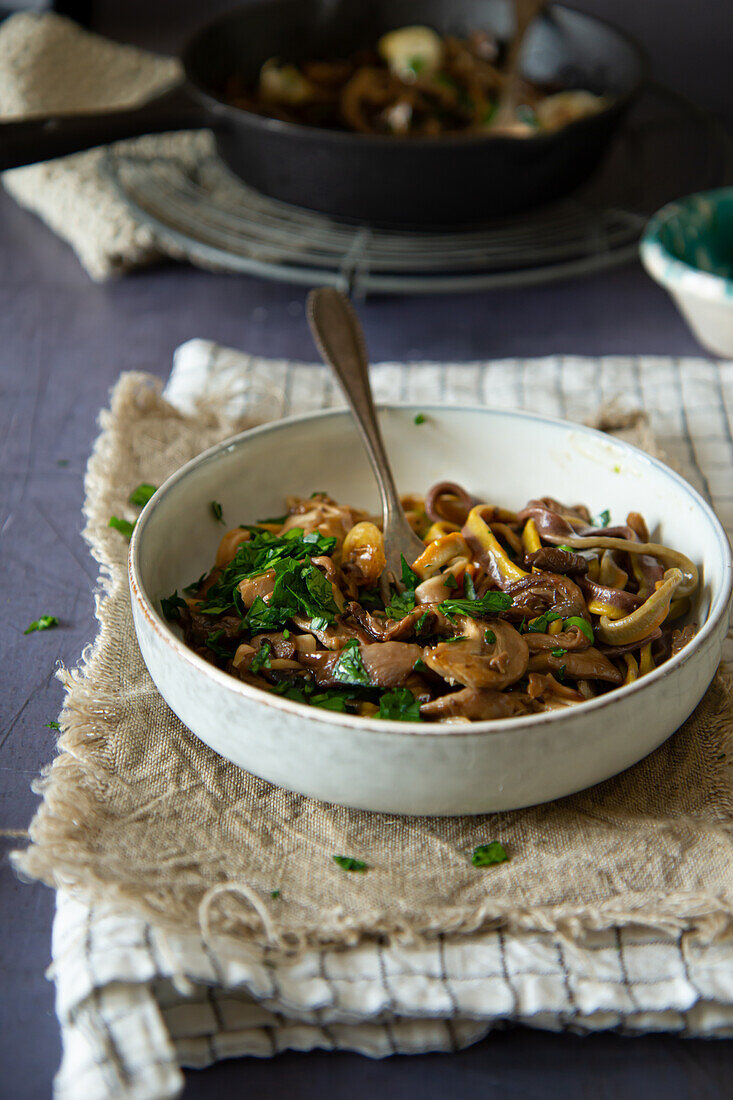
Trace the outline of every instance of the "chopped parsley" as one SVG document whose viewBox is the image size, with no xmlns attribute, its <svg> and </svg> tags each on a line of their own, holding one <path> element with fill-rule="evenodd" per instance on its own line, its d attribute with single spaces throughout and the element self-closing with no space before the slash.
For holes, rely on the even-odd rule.
<svg viewBox="0 0 733 1100">
<path fill-rule="evenodd" d="M 562 617 L 556 612 L 549 610 L 526 624 L 526 633 L 547 633 L 548 626 Z"/>
<path fill-rule="evenodd" d="M 401 555 L 402 569 L 402 582 L 406 589 L 414 590 L 420 584 L 420 577 L 408 563 L 403 555 Z"/>
<path fill-rule="evenodd" d="M 317 691 L 316 685 L 312 681 L 301 678 L 298 684 L 288 681 L 284 681 L 276 685 L 271 689 L 273 693 L 305 705 L 309 704 L 325 709 L 343 712 L 356 707 L 349 695 L 340 689 L 329 689 L 325 691 Z"/>
<path fill-rule="evenodd" d="M 131 537 L 135 527 L 135 523 L 114 515 L 109 518 L 108 526 L 117 530 L 129 540 Z"/>
<path fill-rule="evenodd" d="M 187 608 L 187 604 L 178 594 L 177 589 L 172 595 L 161 599 L 161 609 L 164 617 L 171 621 L 180 621 L 180 608 Z"/>
<path fill-rule="evenodd" d="M 592 644 L 594 643 L 594 632 L 592 627 L 588 621 L 579 616 L 571 616 L 563 621 L 563 630 L 567 630 L 570 626 L 576 626 L 581 630 Z"/>
<path fill-rule="evenodd" d="M 471 859 L 472 866 L 480 867 L 493 865 L 508 861 L 509 857 L 501 843 L 497 841 L 492 841 L 487 844 L 479 846 L 474 849 Z"/>
<path fill-rule="evenodd" d="M 487 628 L 484 632 L 484 639 L 487 644 L 492 645 L 496 642 L 496 636 L 495 632 Z"/>
<path fill-rule="evenodd" d="M 234 557 L 211 588 L 199 610 L 206 614 L 215 615 L 233 611 L 245 617 L 237 587 L 244 580 L 259 576 L 271 569 L 275 572 L 274 590 L 267 601 L 257 596 L 246 615 L 246 626 L 254 633 L 280 628 L 293 615 L 303 615 L 313 620 L 313 629 L 321 629 L 333 622 L 338 610 L 330 583 L 319 569 L 310 562 L 311 557 L 329 554 L 337 544 L 335 539 L 325 537 L 316 532 L 305 534 L 301 528 L 293 528 L 284 534 L 276 535 L 266 530 L 253 529 L 250 539 L 240 544 Z"/>
<path fill-rule="evenodd" d="M 157 487 L 148 483 L 141 483 L 133 490 L 128 499 L 129 503 L 136 506 L 144 507 L 152 497 L 157 490 Z"/>
<path fill-rule="evenodd" d="M 227 637 L 223 628 L 208 635 L 206 639 L 206 645 L 213 653 L 222 658 L 227 659 L 231 656 L 231 650 L 221 642 L 222 637 Z"/>
<path fill-rule="evenodd" d="M 464 575 L 464 588 L 467 598 L 474 601 L 477 599 L 477 595 L 473 579 L 470 573 L 466 572 Z"/>
<path fill-rule="evenodd" d="M 446 588 L 451 589 L 455 589 L 458 587 L 458 583 L 454 574 L 449 572 L 450 573 L 445 574 L 443 582 Z"/>
<path fill-rule="evenodd" d="M 274 901 L 280 897 L 280 889 L 276 889 L 271 891 L 270 896 Z"/>
<path fill-rule="evenodd" d="M 406 67 L 409 72 L 414 76 L 418 76 L 423 70 L 426 63 L 424 58 L 418 55 L 408 60 Z"/>
<path fill-rule="evenodd" d="M 188 585 L 183 588 L 184 593 L 193 594 L 199 590 L 207 576 L 205 571 L 197 580 Z"/>
<path fill-rule="evenodd" d="M 427 666 L 422 658 L 418 657 L 415 662 L 413 666 L 413 671 L 427 671 Z"/>
<path fill-rule="evenodd" d="M 420 721 L 420 705 L 410 690 L 404 688 L 395 688 L 385 693 L 380 697 L 378 717 L 383 720 L 406 721 Z"/>
<path fill-rule="evenodd" d="M 559 647 L 551 650 L 551 655 L 554 657 L 560 657 L 564 656 L 567 651 L 564 649 Z"/>
<path fill-rule="evenodd" d="M 425 423 L 426 419 L 425 415 L 421 413 L 417 413 L 414 417 L 414 424 L 419 426 Z"/>
<path fill-rule="evenodd" d="M 250 667 L 250 672 L 257 673 L 263 668 L 271 668 L 271 661 L 272 647 L 270 641 L 264 640 L 253 657 Z"/>
<path fill-rule="evenodd" d="M 352 637 L 346 644 L 342 650 L 341 655 L 335 665 L 333 671 L 334 679 L 345 684 L 364 686 L 371 686 L 371 681 L 369 675 L 363 664 L 358 640 Z"/>
<path fill-rule="evenodd" d="M 439 610 L 449 617 L 459 614 L 467 615 L 473 618 L 478 618 L 496 614 L 507 609 L 513 601 L 511 596 L 503 592 L 491 591 L 479 599 L 447 599 L 438 604 Z"/>
<path fill-rule="evenodd" d="M 215 520 L 225 526 L 225 522 L 223 518 L 223 511 L 222 506 L 219 502 L 212 500 L 210 503 L 210 508 Z"/>
<path fill-rule="evenodd" d="M 309 700 L 310 704 L 319 708 L 333 711 L 342 712 L 346 712 L 346 699 L 343 695 L 333 691 L 328 691 L 321 693 L 312 695 Z"/>
<path fill-rule="evenodd" d="M 349 856 L 339 855 L 333 855 L 333 860 L 344 870 L 350 872 L 363 872 L 367 870 L 367 864 L 363 861 Z"/>
<path fill-rule="evenodd" d="M 256 528 L 262 527 L 264 525 L 283 525 L 288 517 L 285 513 L 284 515 L 266 518 L 259 521 L 253 526 Z"/>
<path fill-rule="evenodd" d="M 300 614 L 311 619 L 313 630 L 323 629 L 333 622 L 338 609 L 333 596 L 333 589 L 323 574 L 307 560 L 298 562 L 291 559 L 276 561 L 271 567 L 276 574 L 273 591 L 267 602 L 260 596 L 256 597 L 245 618 L 245 626 L 253 633 L 277 629 L 286 623 L 292 616 Z M 209 611 L 208 605 L 203 609 Z"/>
<path fill-rule="evenodd" d="M 393 592 L 390 599 L 390 604 L 385 608 L 385 612 L 388 617 L 397 620 L 401 619 L 412 611 L 415 606 L 415 595 L 414 590 L 409 589 L 401 593 Z"/>
<path fill-rule="evenodd" d="M 610 522 L 610 510 L 605 509 L 592 519 L 592 525 L 597 528 L 604 528 L 608 526 Z"/>
<path fill-rule="evenodd" d="M 23 631 L 25 635 L 35 632 L 47 630 L 58 626 L 59 622 L 58 618 L 52 615 L 44 614 L 34 621 L 30 623 L 28 627 Z"/>
<path fill-rule="evenodd" d="M 557 671 L 556 675 L 558 680 L 562 683 L 564 681 L 566 673 L 566 666 L 564 663 Z"/>
<path fill-rule="evenodd" d="M 52 730 L 60 730 L 60 723 L 57 721 L 52 721 L 46 724 L 45 723 L 45 728 L 48 728 Z"/>
<path fill-rule="evenodd" d="M 562 544 L 557 547 L 557 549 L 568 552 L 575 553 L 572 547 L 566 544 Z"/>
<path fill-rule="evenodd" d="M 422 631 L 430 615 L 430 611 L 425 611 L 417 622 L 415 628 L 416 634 L 420 634 Z"/>
</svg>

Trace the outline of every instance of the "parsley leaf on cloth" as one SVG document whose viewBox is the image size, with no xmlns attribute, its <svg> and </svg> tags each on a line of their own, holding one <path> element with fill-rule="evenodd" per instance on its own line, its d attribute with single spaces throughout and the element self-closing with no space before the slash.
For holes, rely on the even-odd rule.
<svg viewBox="0 0 733 1100">
<path fill-rule="evenodd" d="M 148 483 L 142 483 L 133 490 L 128 499 L 130 504 L 141 507 L 145 506 L 157 490 L 157 487 Z"/>
<path fill-rule="evenodd" d="M 39 619 L 31 622 L 24 632 L 25 635 L 35 632 L 42 631 L 59 626 L 59 619 L 55 616 L 46 614 L 39 617 Z"/>
<path fill-rule="evenodd" d="M 352 857 L 341 855 L 334 855 L 332 858 L 343 870 L 351 872 L 363 872 L 367 870 L 367 864 L 363 861 Z"/>
<path fill-rule="evenodd" d="M 475 848 L 471 858 L 471 863 L 477 867 L 487 866 L 497 864 L 508 861 L 509 857 L 501 843 L 497 841 L 492 841 L 487 844 L 479 846 Z"/>
<path fill-rule="evenodd" d="M 108 526 L 117 530 L 129 540 L 133 534 L 135 523 L 114 515 L 109 518 Z"/>
</svg>

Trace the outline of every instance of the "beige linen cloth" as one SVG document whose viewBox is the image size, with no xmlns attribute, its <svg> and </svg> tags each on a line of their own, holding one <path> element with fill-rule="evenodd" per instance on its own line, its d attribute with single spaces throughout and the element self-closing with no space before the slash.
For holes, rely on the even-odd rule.
<svg viewBox="0 0 733 1100">
<path fill-rule="evenodd" d="M 0 118 L 8 119 L 54 112 L 73 112 L 130 106 L 147 100 L 177 81 L 182 73 L 178 61 L 119 44 L 88 32 L 62 16 L 27 12 L 13 15 L 0 24 Z M 103 171 L 104 149 L 95 149 L 45 163 L 4 172 L 1 181 L 10 194 L 22 205 L 37 214 L 74 249 L 90 276 L 99 281 L 171 254 L 148 227 L 138 222 Z M 124 148 L 160 154 L 191 165 L 211 154 L 214 140 L 208 131 L 190 131 L 144 137 L 119 144 Z"/>
<path fill-rule="evenodd" d="M 19 869 L 60 889 L 53 965 L 65 1054 L 57 1085 L 58 1097 L 174 1097 L 182 1085 L 179 1064 L 203 1065 L 217 1058 L 325 1046 L 373 1054 L 457 1049 L 504 1020 L 555 1029 L 669 1030 L 698 1035 L 733 1035 L 733 839 L 730 832 L 733 701 L 729 681 L 720 675 L 686 726 L 650 757 L 620 776 L 571 798 L 517 812 L 456 819 L 402 818 L 329 806 L 273 787 L 216 756 L 181 725 L 154 690 L 135 642 L 126 577 L 126 542 L 107 525 L 110 514 L 134 516 L 126 497 L 141 480 L 158 484 L 182 462 L 244 424 L 339 402 L 329 373 L 320 367 L 246 357 L 200 340 L 179 348 L 165 396 L 152 376 L 127 373 L 117 383 L 87 472 L 86 537 L 100 565 L 99 636 L 76 670 L 62 672 L 67 687 L 58 757 L 41 785 L 45 799 L 31 827 L 32 845 L 15 859 Z M 731 492 L 733 365 L 696 360 L 555 358 L 473 364 L 382 364 L 372 371 L 377 398 L 520 406 L 585 421 L 609 403 L 617 423 L 633 423 L 641 411 L 666 454 L 710 497 L 730 531 L 733 524 Z M 478 870 L 469 863 L 474 845 L 499 838 L 512 858 L 500 866 Z M 348 876 L 331 860 L 335 852 L 356 855 L 369 863 L 368 873 Z"/>
</svg>

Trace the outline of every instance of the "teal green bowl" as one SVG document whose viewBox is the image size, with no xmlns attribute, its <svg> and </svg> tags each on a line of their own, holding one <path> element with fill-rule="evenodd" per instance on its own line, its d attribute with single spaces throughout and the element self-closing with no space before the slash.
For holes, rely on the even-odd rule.
<svg viewBox="0 0 733 1100">
<path fill-rule="evenodd" d="M 645 268 L 654 279 L 667 289 L 701 344 L 716 355 L 733 356 L 733 186 L 687 196 L 665 206 L 649 220 L 640 244 L 640 255 Z"/>
</svg>

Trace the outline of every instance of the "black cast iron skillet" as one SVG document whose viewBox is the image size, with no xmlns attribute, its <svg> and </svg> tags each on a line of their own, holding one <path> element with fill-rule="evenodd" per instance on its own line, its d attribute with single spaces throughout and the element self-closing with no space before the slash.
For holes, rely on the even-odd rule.
<svg viewBox="0 0 733 1100">
<path fill-rule="evenodd" d="M 290 60 L 344 56 L 373 43 L 387 30 L 419 22 L 458 36 L 483 28 L 507 40 L 513 26 L 510 0 L 254 0 L 202 27 L 181 55 L 186 76 L 184 82 L 138 109 L 0 123 L 0 169 L 38 162 L 131 136 L 194 127 L 212 127 L 221 156 L 240 178 L 271 197 L 340 217 L 373 224 L 423 226 L 478 222 L 513 213 L 568 193 L 585 180 L 598 163 L 625 111 L 641 86 L 644 66 L 639 49 L 626 36 L 603 21 L 561 5 L 551 5 L 529 30 L 525 43 L 522 68 L 527 79 L 585 89 L 612 97 L 610 107 L 555 132 L 524 139 L 465 134 L 424 139 L 386 137 L 327 130 L 265 118 L 225 103 L 219 95 L 226 79 L 235 72 L 254 82 L 262 62 L 273 55 Z"/>
</svg>

